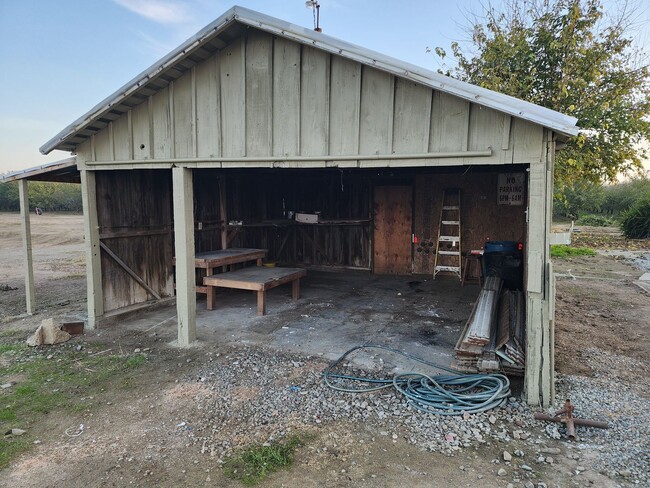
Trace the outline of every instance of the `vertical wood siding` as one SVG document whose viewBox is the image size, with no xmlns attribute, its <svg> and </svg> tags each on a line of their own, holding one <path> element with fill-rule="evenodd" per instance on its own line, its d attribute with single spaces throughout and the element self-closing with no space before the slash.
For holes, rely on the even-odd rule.
<svg viewBox="0 0 650 488">
<path fill-rule="evenodd" d="M 253 29 L 251 29 L 219 52 L 185 71 L 181 76 L 94 136 L 91 160 L 101 161 L 215 157 L 292 156 L 402 154 L 493 149 L 493 156 L 473 160 L 482 164 L 539 163 L 543 129 L 538 126 L 368 66 Z M 355 166 L 354 162 L 333 161 L 330 166 Z M 458 164 L 452 158 L 441 163 Z"/>
</svg>

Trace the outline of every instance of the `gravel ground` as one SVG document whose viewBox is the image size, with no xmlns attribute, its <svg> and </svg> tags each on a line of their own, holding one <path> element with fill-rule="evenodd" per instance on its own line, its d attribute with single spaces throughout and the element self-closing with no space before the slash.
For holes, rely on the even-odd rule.
<svg viewBox="0 0 650 488">
<path fill-rule="evenodd" d="M 576 407 L 575 417 L 609 422 L 610 429 L 605 430 L 577 426 L 578 447 L 584 449 L 593 449 L 599 453 L 592 468 L 613 477 L 621 477 L 641 486 L 648 486 L 650 482 L 650 393 L 650 385 L 647 380 L 650 375 L 650 368 L 647 363 L 623 356 L 611 354 L 598 349 L 588 349 L 582 353 L 588 364 L 595 372 L 595 377 L 587 377 L 563 375 L 559 376 L 557 384 L 557 403 L 552 410 L 559 410 L 565 398 L 569 398 Z M 626 381 L 611 374 L 608 367 L 615 365 L 634 372 L 647 381 L 639 382 Z"/>
<path fill-rule="evenodd" d="M 424 450 L 440 452 L 450 456 L 461 455 L 465 449 L 486 446 L 506 448 L 511 441 L 513 462 L 506 463 L 514 468 L 514 482 L 523 481 L 533 477 L 539 463 L 551 464 L 558 459 L 559 449 L 552 447 L 558 445 L 546 431 L 547 424 L 533 420 L 533 411 L 512 396 L 504 406 L 485 413 L 461 416 L 443 417 L 425 413 L 412 408 L 393 388 L 374 393 L 348 394 L 333 391 L 323 384 L 321 374 L 327 363 L 320 358 L 286 354 L 258 348 L 244 347 L 224 356 L 217 354 L 189 380 L 203 384 L 202 392 L 195 397 L 198 412 L 195 418 L 176 418 L 178 434 L 189 436 L 189 442 L 221 463 L 237 449 L 250 445 L 272 442 L 297 431 L 304 432 L 325 427 L 331 422 L 349 422 L 363 425 L 376 435 L 385 436 L 395 442 L 401 439 Z M 603 470 L 620 478 L 646 480 L 641 474 L 647 463 L 623 446 L 619 446 L 615 472 L 601 461 L 593 469 Z M 591 430 L 585 440 L 592 449 L 610 445 L 614 430 L 609 435 Z M 565 377 L 561 385 L 598 395 L 589 384 L 569 383 Z M 637 437 L 638 450 L 647 448 L 647 442 Z M 585 416 L 602 419 L 603 415 L 594 415 L 586 411 Z M 576 402 L 582 403 L 582 397 L 576 395 Z M 524 452 L 514 446 L 524 446 Z"/>
</svg>

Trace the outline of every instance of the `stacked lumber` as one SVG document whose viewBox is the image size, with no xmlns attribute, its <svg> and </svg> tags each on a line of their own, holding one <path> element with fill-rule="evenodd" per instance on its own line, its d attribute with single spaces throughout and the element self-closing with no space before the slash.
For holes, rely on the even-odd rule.
<svg viewBox="0 0 650 488">
<path fill-rule="evenodd" d="M 523 375 L 525 363 L 525 330 L 524 297 L 521 291 L 502 290 L 502 282 L 500 278 L 491 276 L 487 278 L 466 324 L 455 347 L 455 360 L 452 366 L 457 370 L 470 373 L 481 372 L 495 372 L 500 371 L 515 375 Z"/>
</svg>

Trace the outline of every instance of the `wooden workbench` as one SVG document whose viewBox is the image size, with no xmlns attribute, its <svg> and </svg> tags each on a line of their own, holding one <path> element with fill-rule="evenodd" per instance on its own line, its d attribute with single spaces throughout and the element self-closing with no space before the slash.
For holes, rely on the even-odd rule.
<svg viewBox="0 0 650 488">
<path fill-rule="evenodd" d="M 248 267 L 240 270 L 206 276 L 203 281 L 207 288 L 207 310 L 213 310 L 215 303 L 215 288 L 219 287 L 249 290 L 255 291 L 257 295 L 257 315 L 264 315 L 266 310 L 266 291 L 286 283 L 292 282 L 292 297 L 297 300 L 300 295 L 300 278 L 306 277 L 306 270 L 299 268 L 267 267 Z"/>
<path fill-rule="evenodd" d="M 262 260 L 267 254 L 267 249 L 237 248 L 231 248 L 222 250 L 203 252 L 195 254 L 195 268 L 206 269 L 206 276 L 213 275 L 214 269 L 240 263 L 244 263 L 250 261 L 256 261 L 257 266 L 262 266 Z M 208 294 L 208 286 L 196 285 L 196 292 Z"/>
</svg>

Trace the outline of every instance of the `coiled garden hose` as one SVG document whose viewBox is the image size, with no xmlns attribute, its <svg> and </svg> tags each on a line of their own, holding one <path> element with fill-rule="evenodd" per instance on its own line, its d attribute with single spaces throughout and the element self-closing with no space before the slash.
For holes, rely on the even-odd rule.
<svg viewBox="0 0 650 488">
<path fill-rule="evenodd" d="M 484 412 L 504 404 L 510 395 L 510 384 L 508 378 L 501 374 L 458 374 L 449 368 L 387 346 L 379 345 L 362 345 L 350 349 L 326 368 L 323 373 L 324 382 L 331 388 L 337 391 L 352 393 L 370 392 L 392 387 L 405 396 L 409 404 L 419 410 L 429 413 L 449 416 Z M 334 369 L 352 353 L 362 349 L 383 349 L 437 369 L 455 374 L 431 376 L 416 372 L 402 373 L 390 378 L 379 379 L 358 377 L 333 372 Z M 366 383 L 371 386 L 353 388 L 335 384 L 336 380 Z"/>
</svg>

